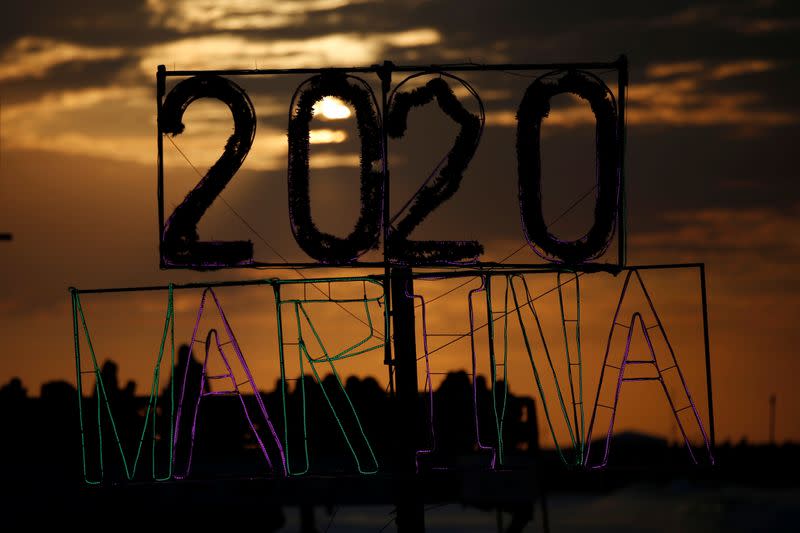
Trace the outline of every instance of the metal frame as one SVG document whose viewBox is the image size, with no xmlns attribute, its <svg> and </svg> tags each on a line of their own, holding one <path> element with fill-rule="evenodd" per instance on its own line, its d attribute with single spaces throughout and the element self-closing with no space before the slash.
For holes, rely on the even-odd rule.
<svg viewBox="0 0 800 533">
<path fill-rule="evenodd" d="M 711 448 L 715 447 L 715 434 L 709 328 L 706 275 L 705 263 L 663 263 L 659 264 L 631 265 L 616 269 L 586 268 L 567 268 L 550 265 L 546 268 L 535 268 L 508 270 L 502 269 L 451 270 L 446 272 L 409 272 L 409 279 L 441 278 L 472 277 L 495 274 L 500 275 L 569 272 L 580 272 L 584 273 L 605 272 L 615 275 L 621 272 L 655 270 L 672 270 L 697 269 L 700 283 L 701 309 L 703 325 L 703 336 L 709 427 L 709 437 Z M 130 287 L 78 289 L 70 286 L 69 292 L 74 295 L 159 291 L 174 291 L 223 287 L 262 286 L 271 286 L 275 288 L 285 285 L 311 283 L 323 283 L 343 278 L 313 278 L 298 280 L 281 280 L 276 278 L 227 281 L 193 282 L 181 284 L 158 285 Z M 376 275 L 358 276 L 362 278 L 383 282 L 387 279 L 386 274 Z M 384 285 L 387 299 L 390 292 L 387 284 Z M 387 342 L 387 350 L 391 358 L 391 345 Z M 390 367 L 395 363 L 390 359 Z"/>
<path fill-rule="evenodd" d="M 163 65 L 159 65 L 156 74 L 156 108 L 159 117 L 166 92 L 166 79 L 170 77 L 188 77 L 201 74 L 227 76 L 300 75 L 313 75 L 325 73 L 360 74 L 376 74 L 381 86 L 381 108 L 382 123 L 386 124 L 388 96 L 391 89 L 393 73 L 489 72 L 581 69 L 586 70 L 617 70 L 617 128 L 621 135 L 619 146 L 620 152 L 620 186 L 616 226 L 618 251 L 616 264 L 597 264 L 598 267 L 610 269 L 625 266 L 627 237 L 625 226 L 625 189 L 624 184 L 625 116 L 624 112 L 628 77 L 628 63 L 626 55 L 621 55 L 617 60 L 608 62 L 473 64 L 396 65 L 389 61 L 365 67 L 270 69 L 169 70 Z M 157 175 L 158 217 L 158 241 L 161 246 L 165 219 L 164 202 L 163 133 L 159 122 L 157 128 L 158 169 Z M 389 226 L 390 173 L 388 163 L 388 141 L 386 129 L 383 128 L 383 240 L 385 244 Z M 314 262 L 257 262 L 225 268 L 327 268 L 331 265 Z M 383 268 L 388 277 L 390 268 L 406 266 L 387 260 L 385 245 L 383 262 L 353 262 L 335 267 Z M 478 262 L 473 264 L 458 265 L 459 268 L 529 268 L 532 264 L 507 264 L 492 262 Z M 416 268 L 442 268 L 443 265 L 432 263 L 416 263 L 408 266 Z M 187 269 L 183 266 L 171 266 L 161 262 L 161 269 Z"/>
</svg>

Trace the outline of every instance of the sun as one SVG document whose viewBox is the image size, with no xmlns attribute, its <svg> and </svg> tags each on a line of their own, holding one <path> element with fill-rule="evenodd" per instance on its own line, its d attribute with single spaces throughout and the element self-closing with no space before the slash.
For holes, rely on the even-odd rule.
<svg viewBox="0 0 800 533">
<path fill-rule="evenodd" d="M 349 118 L 351 115 L 351 110 L 341 99 L 331 96 L 327 96 L 313 105 L 313 111 L 315 115 L 321 114 L 325 118 L 329 120 L 339 120 Z"/>
</svg>

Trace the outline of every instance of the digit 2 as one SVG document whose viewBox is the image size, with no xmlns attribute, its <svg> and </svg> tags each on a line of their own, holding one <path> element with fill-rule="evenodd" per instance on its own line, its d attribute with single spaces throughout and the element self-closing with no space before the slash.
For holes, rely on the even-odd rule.
<svg viewBox="0 0 800 533">
<path fill-rule="evenodd" d="M 164 99 L 159 118 L 159 125 L 162 133 L 177 135 L 184 131 L 182 120 L 185 110 L 196 100 L 206 98 L 219 100 L 227 105 L 232 112 L 234 123 L 234 131 L 228 140 L 221 156 L 175 209 L 166 222 L 162 231 L 161 254 L 162 266 L 179 266 L 201 269 L 220 268 L 253 263 L 253 244 L 249 241 L 199 241 L 197 225 L 204 214 L 241 166 L 252 146 L 256 128 L 256 119 L 254 106 L 244 90 L 232 81 L 213 75 L 198 75 L 179 82 Z"/>
<path fill-rule="evenodd" d="M 435 97 L 441 110 L 461 126 L 453 146 L 434 172 L 439 171 L 435 178 L 431 175 L 396 217 L 408 207 L 408 213 L 390 231 L 387 241 L 387 256 L 402 263 L 455 263 L 476 260 L 483 252 L 483 247 L 478 241 L 413 241 L 408 239 L 409 235 L 430 213 L 455 194 L 459 187 L 465 170 L 472 158 L 479 143 L 483 128 L 483 120 L 465 109 L 443 78 L 439 77 L 430 80 L 423 86 L 408 92 L 395 93 L 390 100 L 387 122 L 387 134 L 394 138 L 401 138 L 406 132 L 408 114 L 411 108 L 426 105 Z M 424 74 L 418 74 L 408 78 L 397 87 L 414 77 Z M 477 93 L 473 93 L 482 108 Z"/>
</svg>

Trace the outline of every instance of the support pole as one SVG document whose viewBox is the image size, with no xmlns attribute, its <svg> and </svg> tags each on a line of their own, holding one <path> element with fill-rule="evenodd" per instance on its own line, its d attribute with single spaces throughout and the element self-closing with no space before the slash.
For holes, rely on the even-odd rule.
<svg viewBox="0 0 800 533">
<path fill-rule="evenodd" d="M 391 267 L 389 261 L 388 239 L 390 231 L 390 180 L 388 164 L 388 132 L 385 126 L 388 121 L 388 95 L 391 88 L 393 63 L 386 61 L 378 72 L 381 83 L 382 151 L 382 170 L 383 180 L 382 191 L 383 195 L 382 214 L 382 231 L 384 276 L 385 294 L 385 303 L 387 311 L 392 309 L 392 292 L 389 288 L 391 277 Z M 393 400 L 395 395 L 394 370 L 393 366 L 389 318 L 388 312 L 385 321 L 386 341 L 384 352 L 384 363 L 388 368 L 390 396 Z"/>
<path fill-rule="evenodd" d="M 413 290 L 413 280 L 410 268 L 393 268 L 391 280 L 395 378 L 396 384 L 397 442 L 395 468 L 395 479 L 397 494 L 397 523 L 399 532 L 421 532 L 425 531 L 424 518 L 424 502 L 418 486 L 416 471 L 416 450 L 418 432 L 419 398 L 415 338 L 415 328 Z"/>
<path fill-rule="evenodd" d="M 620 267 L 625 267 L 627 258 L 626 251 L 627 250 L 626 209 L 625 168 L 625 146 L 626 142 L 625 131 L 625 117 L 626 91 L 628 83 L 628 63 L 627 56 L 622 54 L 617 61 L 618 69 L 618 117 L 619 147 L 619 182 L 620 186 L 618 204 L 618 262 Z"/>
<path fill-rule="evenodd" d="M 776 444 L 775 435 L 775 426 L 776 404 L 776 395 L 772 394 L 769 399 L 769 444 L 774 446 Z"/>
<path fill-rule="evenodd" d="M 159 263 L 161 268 L 165 267 L 162 245 L 164 226 L 164 184 L 163 135 L 161 123 L 161 112 L 166 89 L 166 67 L 160 64 L 157 69 L 156 82 L 156 102 L 157 124 L 157 191 L 158 213 L 158 231 L 159 253 Z"/>
<path fill-rule="evenodd" d="M 709 332 L 707 294 L 706 281 L 705 264 L 701 263 L 699 266 L 701 297 L 701 301 L 703 320 L 704 350 L 707 391 L 708 412 L 709 420 L 709 433 L 711 449 L 715 450 L 715 431 L 711 369 L 710 345 Z"/>
</svg>

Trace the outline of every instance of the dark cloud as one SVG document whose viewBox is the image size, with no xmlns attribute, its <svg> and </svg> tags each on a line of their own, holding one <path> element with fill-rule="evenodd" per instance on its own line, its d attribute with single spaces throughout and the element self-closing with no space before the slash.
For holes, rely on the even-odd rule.
<svg viewBox="0 0 800 533">
<path fill-rule="evenodd" d="M 146 0 L 117 0 L 110 2 L 102 0 L 70 1 L 48 0 L 34 0 L 26 2 L 12 2 L 4 3 L 0 20 L 0 43 L 6 47 L 21 37 L 30 36 L 50 37 L 56 39 L 95 45 L 126 45 L 133 46 L 152 41 L 159 34 L 164 38 L 165 32 L 157 28 L 153 29 L 148 27 L 149 14 L 146 8 Z"/>
<path fill-rule="evenodd" d="M 146 84 L 145 80 L 136 79 L 123 82 L 119 79 L 123 73 L 134 72 L 138 74 L 138 70 L 133 70 L 137 65 L 128 56 L 119 58 L 91 61 L 74 61 L 57 65 L 48 70 L 46 76 L 35 78 L 12 79 L 4 83 L 0 83 L 3 101 L 7 105 L 11 105 L 39 99 L 46 94 L 62 91 L 77 90 L 95 86 L 105 86 L 135 81 Z"/>
</svg>

